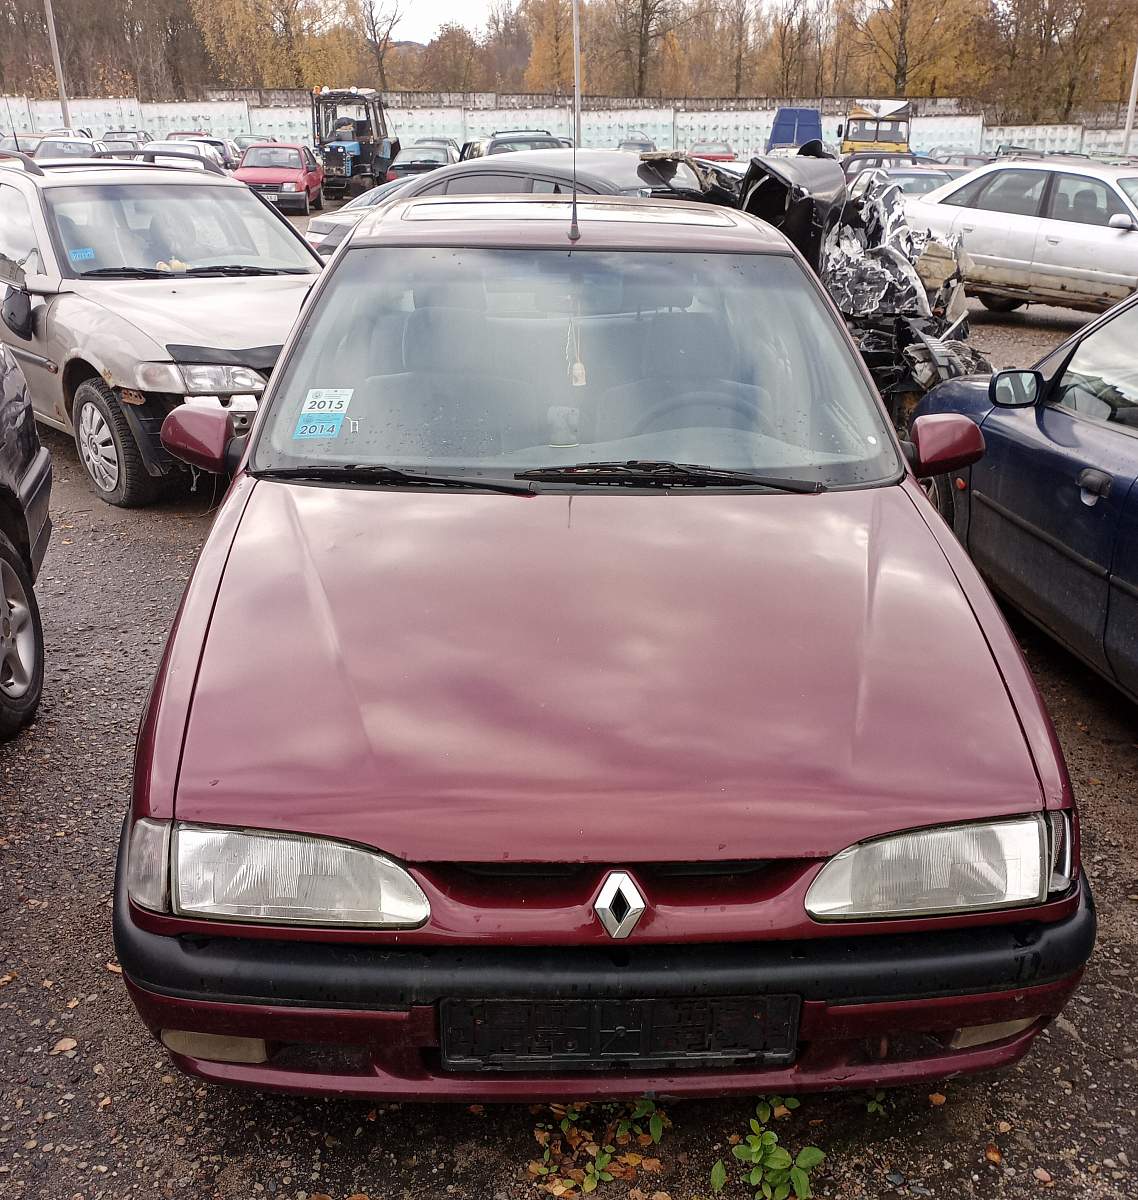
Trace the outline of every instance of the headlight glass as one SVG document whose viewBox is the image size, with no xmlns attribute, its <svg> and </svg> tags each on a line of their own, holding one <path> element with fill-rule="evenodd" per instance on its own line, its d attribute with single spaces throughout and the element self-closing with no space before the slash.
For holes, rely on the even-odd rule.
<svg viewBox="0 0 1138 1200">
<path fill-rule="evenodd" d="M 256 371 L 248 367 L 199 364 L 188 364 L 181 367 L 187 391 L 194 394 L 209 394 L 260 393 L 265 387 L 264 378 Z"/>
<path fill-rule="evenodd" d="M 139 906 L 154 911 L 168 911 L 169 822 L 140 818 L 134 822 L 130 832 L 127 860 L 127 889 L 130 899 Z"/>
<path fill-rule="evenodd" d="M 298 191 L 299 189 L 298 184 L 294 182 L 286 182 L 281 184 L 280 191 L 289 193 Z"/>
<path fill-rule="evenodd" d="M 806 910 L 821 921 L 929 915 L 995 909 L 1044 901 L 1050 872 L 1048 838 L 1044 821 L 1038 815 L 1008 820 L 933 828 L 890 836 L 849 847 L 830 860 L 812 882 L 806 897 Z"/>
<path fill-rule="evenodd" d="M 378 853 L 341 842 L 293 834 L 216 829 L 192 825 L 176 826 L 173 857 L 173 909 L 180 915 L 218 919 L 393 928 L 418 927 L 430 917 L 429 902 L 415 881 L 402 867 Z"/>
</svg>

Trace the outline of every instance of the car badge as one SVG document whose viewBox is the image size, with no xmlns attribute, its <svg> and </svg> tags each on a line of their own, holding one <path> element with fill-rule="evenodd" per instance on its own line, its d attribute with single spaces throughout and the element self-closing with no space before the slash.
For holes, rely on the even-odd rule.
<svg viewBox="0 0 1138 1200">
<path fill-rule="evenodd" d="M 594 910 L 611 939 L 624 940 L 633 932 L 646 908 L 646 903 L 631 876 L 625 872 L 612 872 L 607 877 L 594 904 Z"/>
</svg>

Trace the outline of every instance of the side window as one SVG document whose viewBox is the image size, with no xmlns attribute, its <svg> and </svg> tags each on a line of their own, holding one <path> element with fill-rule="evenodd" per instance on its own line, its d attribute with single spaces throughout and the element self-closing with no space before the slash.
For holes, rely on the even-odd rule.
<svg viewBox="0 0 1138 1200">
<path fill-rule="evenodd" d="M 444 194 L 447 190 L 446 181 L 433 184 L 420 190 L 416 190 L 413 194 L 417 197 L 426 196 L 435 196 Z"/>
<path fill-rule="evenodd" d="M 982 210 L 1025 216 L 1034 216 L 1038 214 L 1039 204 L 1047 179 L 1048 172 L 1035 170 L 1008 170 L 997 172 L 988 178 L 988 185 L 983 189 L 973 207 Z"/>
<path fill-rule="evenodd" d="M 963 185 L 940 201 L 941 204 L 970 208 L 974 207 L 981 191 L 987 186 L 991 176 L 986 175 Z"/>
<path fill-rule="evenodd" d="M 561 183 L 546 179 L 534 178 L 532 182 L 531 192 L 538 194 L 561 194 L 563 190 Z"/>
<path fill-rule="evenodd" d="M 42 272 L 43 262 L 32 226 L 31 216 L 27 201 L 17 189 L 9 185 L 0 184 L 0 253 L 11 260 L 24 265 L 25 270 L 35 273 Z"/>
<path fill-rule="evenodd" d="M 1057 220 L 1095 226 L 1106 226 L 1111 215 L 1126 212 L 1120 201 L 1104 182 L 1087 177 L 1062 174 L 1056 176 L 1046 217 Z"/>
<path fill-rule="evenodd" d="M 316 164 L 313 154 L 305 147 L 302 151 L 304 161 L 304 166 L 307 171 L 316 171 Z"/>
<path fill-rule="evenodd" d="M 1132 350 L 1138 342 L 1138 307 L 1132 306 L 1085 338 L 1072 357 L 1059 381 L 1055 403 L 1092 419 L 1138 429 L 1138 362 Z"/>
<path fill-rule="evenodd" d="M 447 194 L 487 194 L 520 193 L 528 190 L 528 180 L 523 176 L 490 173 L 486 172 L 454 177 L 448 183 Z"/>
</svg>

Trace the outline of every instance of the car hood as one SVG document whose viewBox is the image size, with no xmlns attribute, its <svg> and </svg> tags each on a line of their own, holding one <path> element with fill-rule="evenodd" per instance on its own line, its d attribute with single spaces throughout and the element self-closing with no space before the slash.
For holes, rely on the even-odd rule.
<svg viewBox="0 0 1138 1200">
<path fill-rule="evenodd" d="M 164 349 L 169 345 L 231 350 L 282 345 L 319 270 L 315 268 L 312 275 L 302 275 L 158 280 L 79 280 L 69 285 L 69 290 L 106 310 L 116 318 L 128 322 Z M 177 357 L 190 361 L 181 352 Z"/>
<path fill-rule="evenodd" d="M 304 172 L 298 167 L 240 167 L 234 173 L 234 177 L 242 182 L 249 183 L 272 183 L 295 182 L 304 179 Z"/>
<path fill-rule="evenodd" d="M 341 488 L 262 481 L 253 487 L 218 592 L 186 730 L 175 808 L 179 820 L 313 832 L 371 844 L 407 861 L 701 861 L 826 856 L 861 838 L 901 828 L 1042 809 L 1040 786 L 1014 709 L 981 628 L 914 498 L 901 486 L 809 496 L 759 494 L 539 495 L 534 497 Z"/>
</svg>

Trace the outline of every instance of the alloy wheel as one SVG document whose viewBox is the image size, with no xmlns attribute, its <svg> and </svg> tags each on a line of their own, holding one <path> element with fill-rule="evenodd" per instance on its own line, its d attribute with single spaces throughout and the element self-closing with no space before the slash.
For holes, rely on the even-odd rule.
<svg viewBox="0 0 1138 1200">
<path fill-rule="evenodd" d="M 36 638 L 30 603 L 22 583 L 13 566 L 4 559 L 0 559 L 0 693 L 14 700 L 21 699 L 28 691 L 35 676 L 36 660 Z"/>
<path fill-rule="evenodd" d="M 78 444 L 84 465 L 93 480 L 103 491 L 112 492 L 118 485 L 120 473 L 119 455 L 110 428 L 103 415 L 93 404 L 86 403 L 80 414 Z"/>
</svg>

